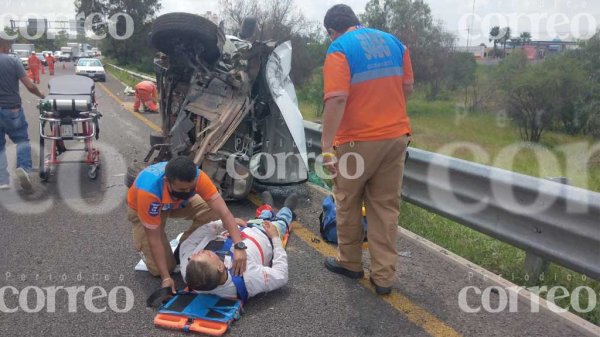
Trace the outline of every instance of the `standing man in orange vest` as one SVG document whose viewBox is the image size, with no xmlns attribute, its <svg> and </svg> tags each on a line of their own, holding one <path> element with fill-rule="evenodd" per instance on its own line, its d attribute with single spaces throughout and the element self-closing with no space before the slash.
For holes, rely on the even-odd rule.
<svg viewBox="0 0 600 337">
<path fill-rule="evenodd" d="M 143 104 L 145 109 L 149 110 L 153 112 L 158 112 L 158 107 L 156 103 L 157 93 L 157 87 L 153 82 L 149 81 L 142 81 L 135 86 L 135 94 L 134 111 L 139 112 L 140 105 Z"/>
<path fill-rule="evenodd" d="M 393 35 L 377 30 L 363 27 L 352 9 L 348 5 L 338 4 L 329 9 L 324 19 L 324 25 L 332 41 L 328 50 L 324 66 L 324 109 L 322 143 L 324 165 L 337 176 L 333 177 L 337 216 L 338 256 L 325 259 L 325 267 L 332 272 L 356 279 L 363 277 L 362 252 L 364 233 L 361 210 L 363 201 L 365 202 L 369 228 L 367 234 L 371 258 L 370 265 L 370 280 L 379 296 L 389 294 L 396 278 L 398 220 L 400 212 L 400 192 L 407 148 L 411 132 L 410 122 L 406 109 L 406 98 L 413 90 L 413 72 L 408 48 Z M 362 171 L 357 178 L 358 170 Z"/>
<path fill-rule="evenodd" d="M 29 58 L 28 57 L 28 62 L 29 68 L 33 76 L 33 82 L 36 84 L 40 84 L 40 69 L 42 65 L 40 60 L 38 58 L 35 53 L 35 51 L 32 51 L 32 52 Z"/>
<path fill-rule="evenodd" d="M 50 75 L 53 76 L 55 72 L 55 59 L 52 54 L 47 54 L 45 58 L 46 61 L 48 65 Z"/>
</svg>

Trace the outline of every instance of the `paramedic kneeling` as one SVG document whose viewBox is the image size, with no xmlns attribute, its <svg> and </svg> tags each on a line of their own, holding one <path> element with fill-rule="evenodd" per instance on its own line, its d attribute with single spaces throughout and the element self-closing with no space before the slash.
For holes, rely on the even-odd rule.
<svg viewBox="0 0 600 337">
<path fill-rule="evenodd" d="M 162 277 L 161 287 L 170 287 L 175 293 L 175 284 L 170 274 L 176 268 L 176 262 L 165 233 L 165 225 L 168 218 L 181 218 L 192 221 L 192 225 L 182 236 L 181 241 L 185 241 L 195 229 L 209 222 L 220 218 L 225 227 L 230 232 L 234 248 L 234 258 L 232 270 L 235 275 L 240 275 L 246 270 L 246 253 L 239 229 L 232 214 L 209 177 L 197 167 L 190 158 L 182 156 L 173 159 L 168 162 L 159 163 L 148 167 L 139 174 L 128 193 L 128 219 L 133 225 L 133 237 L 135 249 L 142 253 L 142 257 L 152 275 Z"/>
<path fill-rule="evenodd" d="M 207 224 L 197 229 L 180 247 L 181 273 L 189 289 L 193 291 L 209 293 L 228 298 L 237 298 L 245 302 L 248 298 L 264 292 L 268 292 L 283 287 L 288 281 L 288 270 L 287 255 L 282 245 L 282 239 L 288 231 L 288 227 L 292 220 L 293 211 L 297 203 L 297 197 L 294 193 L 286 199 L 285 205 L 275 216 L 267 200 L 272 200 L 269 194 L 262 193 L 264 205 L 259 209 L 260 213 L 258 219 L 249 221 L 245 224 L 240 223 L 243 228 L 242 236 L 247 247 L 248 257 L 248 268 L 242 277 L 232 275 L 228 268 L 230 264 L 231 243 L 223 234 L 224 229 L 219 221 Z"/>
</svg>

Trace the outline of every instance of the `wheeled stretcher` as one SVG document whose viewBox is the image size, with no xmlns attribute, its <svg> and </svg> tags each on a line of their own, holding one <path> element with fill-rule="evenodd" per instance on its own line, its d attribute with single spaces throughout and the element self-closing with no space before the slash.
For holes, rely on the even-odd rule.
<svg viewBox="0 0 600 337">
<path fill-rule="evenodd" d="M 98 111 L 95 96 L 95 86 L 94 81 L 86 77 L 73 75 L 55 77 L 49 84 L 49 93 L 46 99 L 40 103 L 39 127 L 40 137 L 40 177 L 44 182 L 49 179 L 55 166 L 64 163 L 82 163 L 88 165 L 88 177 L 96 180 L 100 162 L 100 152 L 94 145 L 94 139 L 99 140 L 99 119 L 103 116 Z M 85 159 L 78 161 L 60 161 L 59 156 L 66 151 L 82 151 L 86 153 Z M 84 144 L 84 148 L 67 149 L 64 141 L 78 141 Z M 51 141 L 48 153 L 46 155 L 45 140 Z"/>
</svg>

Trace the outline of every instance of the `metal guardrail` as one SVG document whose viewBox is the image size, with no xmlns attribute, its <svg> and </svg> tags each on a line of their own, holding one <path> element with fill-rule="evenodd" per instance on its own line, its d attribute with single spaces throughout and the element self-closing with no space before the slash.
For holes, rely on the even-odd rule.
<svg viewBox="0 0 600 337">
<path fill-rule="evenodd" d="M 417 149 L 409 148 L 409 157 L 405 169 L 402 195 L 404 200 L 528 252 L 596 279 L 600 279 L 600 193 L 594 192 L 475 163 Z M 315 123 L 305 122 L 305 131 L 308 142 L 319 150 L 321 138 L 321 126 Z"/>
<path fill-rule="evenodd" d="M 524 250 L 533 256 L 544 258 L 600 281 L 600 194 L 542 179 L 511 172 L 409 147 L 410 155 L 405 168 L 402 196 L 404 200 L 480 232 Z M 304 121 L 308 151 L 320 153 L 322 126 L 316 123 Z M 113 67 L 142 79 L 154 81 L 152 78 L 109 64 Z"/>
<path fill-rule="evenodd" d="M 156 78 L 148 76 L 125 69 L 109 63 L 105 64 L 109 66 L 110 66 L 120 71 L 125 72 L 131 75 L 132 76 L 145 80 L 151 81 L 154 82 L 156 81 Z"/>
</svg>

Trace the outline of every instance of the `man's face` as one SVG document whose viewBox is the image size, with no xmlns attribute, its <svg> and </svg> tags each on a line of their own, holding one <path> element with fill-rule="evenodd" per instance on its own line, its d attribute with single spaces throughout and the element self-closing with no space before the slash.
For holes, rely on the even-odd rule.
<svg viewBox="0 0 600 337">
<path fill-rule="evenodd" d="M 190 261 L 204 261 L 216 267 L 221 271 L 225 269 L 225 267 L 224 262 L 220 259 L 218 255 L 212 251 L 208 250 L 200 250 L 194 254 L 190 257 Z"/>
<path fill-rule="evenodd" d="M 172 182 L 167 181 L 169 188 L 170 193 L 174 198 L 179 199 L 186 199 L 192 196 L 195 192 L 196 180 L 189 182 L 183 181 L 176 179 Z"/>
</svg>

